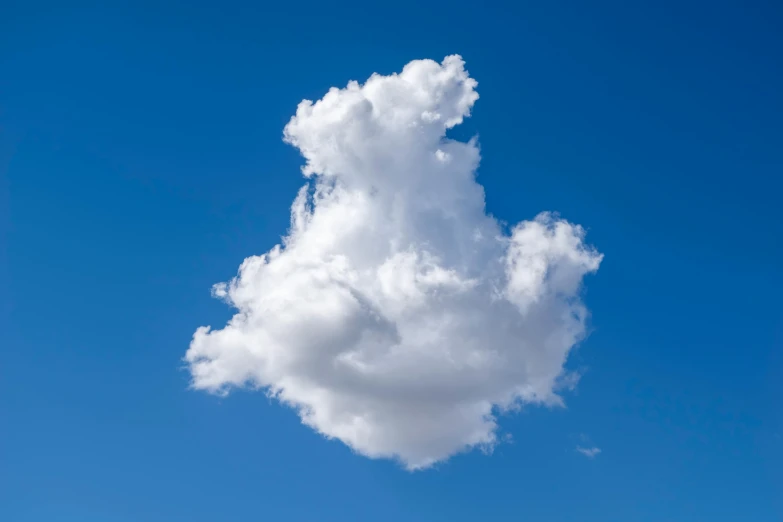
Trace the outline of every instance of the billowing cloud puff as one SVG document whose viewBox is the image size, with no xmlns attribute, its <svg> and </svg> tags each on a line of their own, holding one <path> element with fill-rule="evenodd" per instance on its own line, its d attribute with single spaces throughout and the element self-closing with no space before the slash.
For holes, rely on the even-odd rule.
<svg viewBox="0 0 783 522">
<path fill-rule="evenodd" d="M 261 389 L 298 412 L 304 424 L 366 456 L 395 458 L 411 469 L 423 468 L 471 447 L 491 448 L 497 440 L 496 414 L 524 403 L 561 404 L 558 391 L 569 352 L 584 336 L 587 311 L 578 297 L 584 275 L 596 271 L 603 257 L 584 243 L 584 230 L 545 212 L 505 232 L 485 211 L 483 188 L 474 180 L 480 154 L 476 141 L 462 142 L 446 138 L 444 133 L 467 117 L 478 95 L 460 56 L 449 56 L 440 64 L 429 60 L 411 61 L 400 74 L 371 76 L 363 85 L 352 81 L 343 89 L 332 88 L 319 102 L 303 101 L 284 130 L 285 141 L 299 149 L 307 162 L 302 171 L 309 179 L 292 204 L 290 231 L 283 241 L 263 255 L 246 258 L 233 281 L 214 286 L 214 293 L 239 310 L 223 329 L 198 328 L 186 356 L 195 388 L 221 393 L 242 385 Z"/>
</svg>

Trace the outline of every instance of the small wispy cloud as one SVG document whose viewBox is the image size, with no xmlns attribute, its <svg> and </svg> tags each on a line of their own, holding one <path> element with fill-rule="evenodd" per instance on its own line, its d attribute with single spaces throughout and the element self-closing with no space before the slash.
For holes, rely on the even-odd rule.
<svg viewBox="0 0 783 522">
<path fill-rule="evenodd" d="M 599 448 L 594 446 L 592 447 L 587 447 L 577 446 L 576 451 L 584 455 L 589 458 L 595 458 L 599 454 L 603 451 Z"/>
</svg>

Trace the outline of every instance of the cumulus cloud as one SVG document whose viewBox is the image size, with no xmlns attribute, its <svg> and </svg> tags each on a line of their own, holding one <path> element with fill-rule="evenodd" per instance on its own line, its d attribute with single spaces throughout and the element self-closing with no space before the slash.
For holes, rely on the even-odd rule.
<svg viewBox="0 0 783 522">
<path fill-rule="evenodd" d="M 215 285 L 213 292 L 238 310 L 223 329 L 198 328 L 186 354 L 194 388 L 222 394 L 235 387 L 257 388 L 296 410 L 304 424 L 368 457 L 396 458 L 410 469 L 423 468 L 473 447 L 491 448 L 497 441 L 497 415 L 526 403 L 561 405 L 560 385 L 576 382 L 564 369 L 569 352 L 584 336 L 587 311 L 579 298 L 583 276 L 597 270 L 603 256 L 584 243 L 584 229 L 545 212 L 506 231 L 485 210 L 483 187 L 474 180 L 480 156 L 476 140 L 461 142 L 446 137 L 447 130 L 463 122 L 478 98 L 476 81 L 470 78 L 459 55 L 442 61 L 420 60 L 407 64 L 399 74 L 371 76 L 365 83 L 350 82 L 344 89 L 332 88 L 319 102 L 303 101 L 284 130 L 284 140 L 299 149 L 306 161 L 303 172 L 308 181 L 292 203 L 290 229 L 280 245 L 244 261 L 232 281 Z"/>
<path fill-rule="evenodd" d="M 589 458 L 594 458 L 601 453 L 601 449 L 597 447 L 585 447 L 577 446 L 576 451 L 584 455 Z"/>
</svg>

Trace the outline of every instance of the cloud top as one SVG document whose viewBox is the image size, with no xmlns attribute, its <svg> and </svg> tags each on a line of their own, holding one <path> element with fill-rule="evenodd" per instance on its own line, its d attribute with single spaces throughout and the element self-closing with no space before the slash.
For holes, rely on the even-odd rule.
<svg viewBox="0 0 783 522">
<path fill-rule="evenodd" d="M 213 292 L 238 310 L 223 329 L 198 328 L 186 356 L 195 388 L 221 394 L 242 386 L 259 388 L 297 411 L 304 424 L 368 457 L 398 458 L 408 469 L 424 468 L 474 446 L 490 448 L 497 442 L 497 413 L 525 403 L 562 404 L 557 393 L 569 352 L 584 336 L 587 311 L 579 297 L 583 276 L 597 270 L 603 256 L 584 243 L 585 230 L 546 212 L 504 231 L 485 211 L 483 188 L 474 180 L 480 157 L 477 142 L 447 139 L 445 131 L 464 121 L 477 99 L 476 81 L 469 77 L 460 56 L 449 56 L 441 64 L 427 59 L 409 62 L 399 74 L 371 76 L 363 85 L 352 81 L 343 89 L 332 88 L 319 102 L 303 101 L 284 130 L 285 141 L 298 148 L 306 161 L 303 172 L 309 180 L 292 203 L 290 229 L 283 242 L 262 255 L 247 257 L 231 282 L 215 285 Z"/>
</svg>

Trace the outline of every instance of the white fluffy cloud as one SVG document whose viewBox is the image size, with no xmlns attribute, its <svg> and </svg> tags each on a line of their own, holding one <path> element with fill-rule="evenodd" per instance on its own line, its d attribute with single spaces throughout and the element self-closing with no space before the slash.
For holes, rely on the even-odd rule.
<svg viewBox="0 0 783 522">
<path fill-rule="evenodd" d="M 298 412 L 304 424 L 368 457 L 398 458 L 410 470 L 425 467 L 475 446 L 491 448 L 497 440 L 496 413 L 526 403 L 558 405 L 567 354 L 584 335 L 587 311 L 578 297 L 584 275 L 596 271 L 603 257 L 584 243 L 584 230 L 547 212 L 515 225 L 508 234 L 485 212 L 483 187 L 474 180 L 480 154 L 476 141 L 461 142 L 444 137 L 447 130 L 462 122 L 478 98 L 476 81 L 470 78 L 460 56 L 449 56 L 440 64 L 430 60 L 411 61 L 399 74 L 371 76 L 363 85 L 352 81 L 343 89 L 332 88 L 319 102 L 303 101 L 284 130 L 285 141 L 298 148 L 307 162 L 302 172 L 310 179 L 293 202 L 289 235 L 265 254 L 246 258 L 234 280 L 216 285 L 213 293 L 239 310 L 223 329 L 198 328 L 186 355 L 195 388 L 221 393 L 242 385 L 262 389 Z"/>
</svg>

